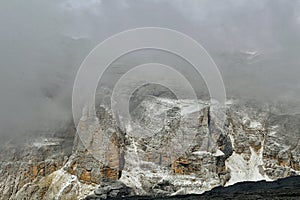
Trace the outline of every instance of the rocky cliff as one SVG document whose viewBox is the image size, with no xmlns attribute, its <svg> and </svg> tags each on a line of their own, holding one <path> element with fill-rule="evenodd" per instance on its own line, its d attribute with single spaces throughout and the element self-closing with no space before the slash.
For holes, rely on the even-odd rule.
<svg viewBox="0 0 300 200">
<path fill-rule="evenodd" d="M 228 101 L 225 108 L 220 108 L 207 102 L 195 102 L 188 100 L 180 100 L 161 98 L 146 98 L 131 110 L 132 124 L 128 125 L 114 120 L 110 109 L 105 106 L 97 106 L 96 116 L 91 115 L 86 111 L 79 123 L 77 135 L 73 128 L 67 128 L 60 132 L 29 136 L 20 146 L 11 142 L 2 147 L 1 153 L 0 184 L 1 199 L 87 199 L 137 195 L 144 196 L 161 196 L 178 195 L 194 193 L 199 194 L 219 186 L 227 186 L 244 181 L 257 181 L 264 180 L 269 181 L 300 174 L 300 159 L 299 134 L 300 115 L 289 112 L 285 113 L 278 105 L 264 105 L 253 102 Z M 222 109 L 225 114 L 224 120 L 219 119 L 218 109 Z"/>
</svg>

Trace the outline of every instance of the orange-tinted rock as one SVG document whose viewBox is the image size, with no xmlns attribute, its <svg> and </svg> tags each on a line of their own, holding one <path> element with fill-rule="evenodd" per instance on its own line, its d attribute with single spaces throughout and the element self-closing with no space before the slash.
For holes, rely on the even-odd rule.
<svg viewBox="0 0 300 200">
<path fill-rule="evenodd" d="M 91 172 L 87 171 L 83 171 L 81 175 L 80 176 L 80 180 L 84 181 L 88 183 L 92 182 L 91 181 Z"/>
<path fill-rule="evenodd" d="M 118 169 L 115 169 L 107 167 L 108 168 L 105 168 L 101 169 L 101 176 L 103 179 L 110 180 L 118 180 L 120 175 L 119 176 L 120 172 Z"/>
<path fill-rule="evenodd" d="M 38 166 L 34 165 L 32 168 L 32 174 L 33 176 L 37 176 L 38 174 Z"/>
<path fill-rule="evenodd" d="M 189 161 L 187 159 L 180 157 L 182 158 L 180 158 L 176 160 L 172 163 L 171 167 L 174 173 L 183 174 L 191 174 L 189 173 L 193 172 L 192 166 L 191 166 Z"/>
</svg>

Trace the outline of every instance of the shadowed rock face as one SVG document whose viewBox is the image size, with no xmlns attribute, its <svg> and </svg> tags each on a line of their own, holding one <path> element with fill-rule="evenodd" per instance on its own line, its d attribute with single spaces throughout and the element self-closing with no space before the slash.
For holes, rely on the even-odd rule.
<svg viewBox="0 0 300 200">
<path fill-rule="evenodd" d="M 206 199 L 218 199 L 222 198 L 227 199 L 225 198 L 232 199 L 300 199 L 300 176 L 296 176 L 294 177 L 290 177 L 282 179 L 272 182 L 261 181 L 257 182 L 248 182 L 238 183 L 234 185 L 227 187 L 219 187 L 207 192 L 200 196 L 201 198 Z"/>
<path fill-rule="evenodd" d="M 282 179 L 272 182 L 261 181 L 257 182 L 248 182 L 238 183 L 234 185 L 227 187 L 218 187 L 211 190 L 200 195 L 184 195 L 168 197 L 144 197 L 106 198 L 112 200 L 117 200 L 121 199 L 126 200 L 165 200 L 163 199 L 174 200 L 184 199 L 191 200 L 210 200 L 237 199 L 235 200 L 244 199 L 250 200 L 263 199 L 268 199 L 295 200 L 300 198 L 300 175 L 295 177 L 290 177 Z M 93 197 L 87 197 L 86 200 L 97 200 L 101 198 Z"/>
<path fill-rule="evenodd" d="M 196 193 L 203 193 L 219 186 L 229 186 L 238 182 L 247 181 L 273 180 L 299 174 L 300 157 L 299 140 L 299 132 L 300 116 L 296 114 L 283 114 L 272 105 L 261 105 L 254 102 L 233 102 L 226 105 L 226 115 L 224 125 L 220 126 L 214 107 L 207 102 L 195 102 L 188 100 L 168 99 L 156 97 L 145 99 L 135 106 L 131 113 L 133 119 L 137 119 L 129 129 L 121 120 L 122 128 L 113 118 L 111 112 L 105 105 L 97 107 L 96 116 L 92 116 L 89 111 L 85 111 L 78 127 L 78 134 L 74 135 L 75 129 L 68 128 L 60 133 L 29 137 L 23 146 L 9 144 L 1 150 L 0 187 L 1 199 L 82 199 L 87 196 L 91 199 L 96 198 L 130 196 L 158 196 L 181 195 Z M 215 199 L 219 198 L 220 193 L 216 193 Z M 145 131 L 153 136 L 145 135 Z M 185 196 L 190 199 L 194 196 Z"/>
</svg>

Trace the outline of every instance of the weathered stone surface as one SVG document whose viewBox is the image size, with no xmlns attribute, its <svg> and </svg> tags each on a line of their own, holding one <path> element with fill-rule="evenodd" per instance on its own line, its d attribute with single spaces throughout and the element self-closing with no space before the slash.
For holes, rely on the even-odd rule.
<svg viewBox="0 0 300 200">
<path fill-rule="evenodd" d="M 71 153 L 75 129 L 69 128 L 73 126 L 70 125 L 54 133 L 33 133 L 25 137 L 27 139 L 23 143 L 12 141 L 1 148 L 0 175 L 0 199 L 6 200 L 8 199 L 13 200 L 26 199 L 30 200 L 39 199 L 77 199 L 77 197 L 84 197 L 92 191 L 94 187 L 83 184 L 79 182 L 76 176 L 73 176 L 62 169 L 65 164 L 66 164 Z"/>
<path fill-rule="evenodd" d="M 128 187 L 123 183 L 119 181 L 110 181 L 108 182 L 104 182 L 98 186 L 98 187 L 94 192 L 94 194 L 90 195 L 85 198 L 85 200 L 100 199 L 118 198 L 132 196 L 133 194 L 132 189 Z"/>
<path fill-rule="evenodd" d="M 154 195 L 163 196 L 193 193 L 202 193 L 218 186 L 229 185 L 243 181 L 273 180 L 299 174 L 300 162 L 299 133 L 300 114 L 283 114 L 270 106 L 239 102 L 227 105 L 225 123 L 220 126 L 220 121 L 214 112 L 216 108 L 206 102 L 181 101 L 173 99 L 151 98 L 139 102 L 131 113 L 135 120 L 131 128 L 121 121 L 121 127 L 112 117 L 111 111 L 104 106 L 97 107 L 96 116 L 92 116 L 89 111 L 85 111 L 78 128 L 78 134 L 71 136 L 50 135 L 46 136 L 35 136 L 27 140 L 25 145 L 21 146 L 11 144 L 1 150 L 0 177 L 0 187 L 1 199 L 79 199 L 89 195 L 86 199 L 101 199 L 133 195 Z M 81 135 L 87 136 L 81 141 Z M 199 108 L 194 105 L 199 103 Z M 71 145 L 69 140 L 74 141 Z"/>
</svg>

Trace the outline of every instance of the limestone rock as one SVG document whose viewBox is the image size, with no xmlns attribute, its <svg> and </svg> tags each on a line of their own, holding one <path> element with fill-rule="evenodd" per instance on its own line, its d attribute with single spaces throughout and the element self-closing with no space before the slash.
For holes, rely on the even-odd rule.
<svg viewBox="0 0 300 200">
<path fill-rule="evenodd" d="M 255 102 L 239 102 L 227 103 L 225 108 L 216 107 L 208 102 L 170 99 L 157 97 L 140 99 L 131 107 L 132 123 L 128 124 L 120 118 L 114 120 L 110 109 L 104 105 L 96 107 L 96 116 L 92 115 L 90 111 L 85 111 L 79 124 L 77 134 L 71 125 L 63 131 L 56 130 L 55 133 L 33 134 L 21 145 L 9 143 L 1 148 L 0 177 L 0 199 L 46 199 L 103 199 L 107 198 L 137 195 L 148 196 L 164 196 L 205 192 L 219 186 L 227 186 L 244 181 L 256 181 L 265 180 L 269 181 L 300 174 L 300 150 L 299 133 L 300 115 L 293 113 L 285 113 L 274 105 L 259 104 Z M 217 113 L 225 113 L 225 118 L 223 122 Z"/>
</svg>

